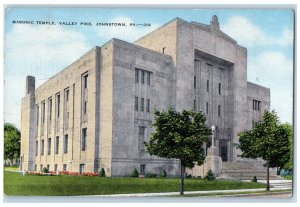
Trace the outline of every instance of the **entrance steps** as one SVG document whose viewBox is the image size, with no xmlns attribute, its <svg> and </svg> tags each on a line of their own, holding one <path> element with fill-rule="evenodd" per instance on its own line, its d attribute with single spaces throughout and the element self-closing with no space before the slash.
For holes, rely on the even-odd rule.
<svg viewBox="0 0 300 207">
<path fill-rule="evenodd" d="M 255 176 L 259 179 L 266 179 L 267 175 L 267 168 L 263 166 L 263 162 L 261 161 L 238 161 L 236 162 L 223 162 L 222 167 L 221 176 L 220 174 L 219 178 L 228 179 L 249 180 L 250 180 Z M 280 180 L 285 179 L 276 175 L 276 169 L 274 169 L 270 168 L 270 180 Z"/>
</svg>

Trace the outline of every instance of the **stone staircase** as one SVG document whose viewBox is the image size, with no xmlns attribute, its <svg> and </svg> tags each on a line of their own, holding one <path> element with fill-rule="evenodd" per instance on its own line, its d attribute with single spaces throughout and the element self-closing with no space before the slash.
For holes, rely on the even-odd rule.
<svg viewBox="0 0 300 207">
<path fill-rule="evenodd" d="M 231 179 L 246 180 L 250 180 L 255 176 L 259 179 L 266 179 L 267 175 L 267 171 L 266 167 L 263 166 L 263 162 L 259 161 L 254 161 L 250 160 L 252 161 L 247 161 L 227 162 L 223 162 L 222 164 L 222 168 L 221 175 L 218 177 L 221 179 Z M 270 180 L 280 180 L 285 179 L 281 177 L 276 175 L 276 169 L 270 169 Z"/>
</svg>

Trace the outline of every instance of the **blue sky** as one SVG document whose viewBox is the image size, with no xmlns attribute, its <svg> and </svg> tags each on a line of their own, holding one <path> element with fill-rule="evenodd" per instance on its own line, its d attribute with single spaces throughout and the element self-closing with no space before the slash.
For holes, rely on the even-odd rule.
<svg viewBox="0 0 300 207">
<path fill-rule="evenodd" d="M 178 16 L 187 21 L 194 21 L 206 24 L 210 23 L 212 15 L 217 15 L 219 20 L 221 30 L 228 34 L 240 44 L 248 49 L 248 81 L 249 81 L 271 88 L 271 108 L 277 112 L 282 122 L 292 123 L 293 91 L 293 48 L 294 14 L 292 10 L 228 9 L 191 9 L 187 10 L 171 9 L 116 9 L 108 8 L 104 9 L 98 8 L 10 8 L 5 11 L 5 30 L 4 51 L 5 55 L 4 76 L 4 122 L 11 122 L 20 128 L 21 110 L 21 100 L 25 93 L 25 76 L 30 75 L 36 76 L 37 87 L 70 64 L 94 46 L 100 46 L 114 37 L 131 42 Z M 151 27 L 99 27 L 95 26 L 97 22 L 151 23 Z M 52 21 L 57 22 L 56 26 L 11 24 L 13 20 L 26 21 Z M 58 21 L 65 22 L 91 22 L 94 26 L 59 26 Z"/>
</svg>

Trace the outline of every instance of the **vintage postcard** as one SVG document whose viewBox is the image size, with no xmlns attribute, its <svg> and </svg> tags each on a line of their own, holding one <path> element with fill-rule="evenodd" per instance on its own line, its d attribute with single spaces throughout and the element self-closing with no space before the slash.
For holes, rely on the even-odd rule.
<svg viewBox="0 0 300 207">
<path fill-rule="evenodd" d="M 94 198 L 111 197 L 192 197 L 214 196 L 284 198 L 291 200 L 293 175 L 293 95 L 295 12 L 293 8 L 255 9 L 161 8 L 152 9 L 142 8 L 60 7 L 34 7 L 9 6 L 5 8 L 4 47 L 4 192 L 7 200 L 12 196 L 90 196 Z"/>
</svg>

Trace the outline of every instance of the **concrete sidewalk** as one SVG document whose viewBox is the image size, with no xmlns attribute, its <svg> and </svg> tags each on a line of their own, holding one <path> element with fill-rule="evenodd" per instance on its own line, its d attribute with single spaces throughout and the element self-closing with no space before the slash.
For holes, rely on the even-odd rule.
<svg viewBox="0 0 300 207">
<path fill-rule="evenodd" d="M 158 197 L 171 196 L 175 196 L 179 195 L 179 192 L 165 192 L 163 193 L 146 193 L 126 194 L 121 194 L 101 195 L 92 195 L 82 196 L 85 197 Z M 259 188 L 257 189 L 247 189 L 227 190 L 223 190 L 203 191 L 185 191 L 184 194 L 187 195 L 193 195 L 198 194 L 202 195 L 220 193 L 228 194 L 233 193 L 255 192 L 264 192 L 266 188 Z M 270 180 L 270 187 L 271 185 L 270 191 L 285 190 L 290 190 L 292 189 L 291 180 L 274 180 L 271 182 Z M 266 182 L 265 180 L 261 180 L 257 182 L 267 183 Z M 276 185 L 277 183 L 285 184 L 287 185 Z M 246 181 L 244 182 L 248 182 L 250 181 Z"/>
</svg>

